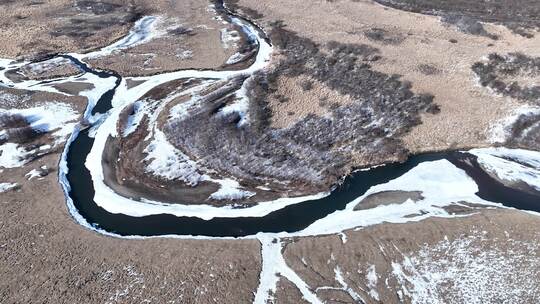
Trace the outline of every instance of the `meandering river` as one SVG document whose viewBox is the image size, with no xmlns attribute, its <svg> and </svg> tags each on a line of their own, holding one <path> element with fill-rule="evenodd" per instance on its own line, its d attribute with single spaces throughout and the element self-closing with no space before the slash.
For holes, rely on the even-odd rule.
<svg viewBox="0 0 540 304">
<path fill-rule="evenodd" d="M 92 177 L 85 163 L 95 141 L 89 135 L 89 129 L 80 132 L 68 146 L 66 151 L 67 171 L 66 178 L 69 184 L 68 194 L 79 214 L 93 227 L 118 235 L 127 236 L 189 235 L 194 236 L 225 237 L 237 237 L 253 235 L 262 232 L 271 233 L 300 231 L 316 221 L 338 210 L 343 210 L 347 204 L 364 194 L 370 187 L 385 183 L 402 175 L 421 163 L 436 160 L 446 159 L 465 171 L 475 180 L 479 189 L 478 196 L 485 200 L 503 204 L 507 206 L 540 212 L 540 197 L 526 192 L 506 187 L 485 173 L 477 164 L 474 157 L 466 153 L 454 152 L 425 154 L 413 156 L 403 164 L 390 164 L 364 171 L 358 171 L 348 177 L 329 195 L 320 199 L 306 201 L 290 205 L 260 217 L 215 217 L 209 221 L 198 217 L 185 217 L 168 214 L 156 214 L 138 217 L 117 213 L 111 213 L 99 206 L 94 200 L 94 186 Z M 121 76 L 112 73 L 92 70 L 82 62 L 70 56 L 64 56 L 75 62 L 84 71 L 93 73 L 101 77 L 117 77 L 116 86 L 103 95 L 92 110 L 92 114 L 109 112 L 112 107 L 111 101 L 121 81 Z M 256 25 L 245 19 L 237 19 L 261 33 L 262 29 L 257 29 Z"/>
</svg>

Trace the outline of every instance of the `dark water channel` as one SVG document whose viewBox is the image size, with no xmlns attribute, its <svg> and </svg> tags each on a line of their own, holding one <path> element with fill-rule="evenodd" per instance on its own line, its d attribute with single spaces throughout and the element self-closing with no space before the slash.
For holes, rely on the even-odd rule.
<svg viewBox="0 0 540 304">
<path fill-rule="evenodd" d="M 358 171 L 350 176 L 327 197 L 291 205 L 262 217 L 216 218 L 208 221 L 192 217 L 181 217 L 165 214 L 137 217 L 110 213 L 100 207 L 93 201 L 94 191 L 91 175 L 84 165 L 93 144 L 93 139 L 88 136 L 88 130 L 84 130 L 71 144 L 67 154 L 68 173 L 67 178 L 71 187 L 70 196 L 79 212 L 88 222 L 97 228 L 121 235 L 155 236 L 160 235 L 194 235 L 218 237 L 235 237 L 251 235 L 261 232 L 293 232 L 301 230 L 318 220 L 337 210 L 343 210 L 348 203 L 362 195 L 372 186 L 387 182 L 400 176 L 422 162 L 446 159 L 465 171 L 475 180 L 479 187 L 478 195 L 484 199 L 512 207 L 540 212 L 540 196 L 509 188 L 495 180 L 481 170 L 472 155 L 458 152 L 434 153 L 414 156 L 404 163 L 387 165 L 366 171 Z M 92 114 L 107 112 L 111 107 L 111 100 L 121 80 L 120 76 L 110 72 L 93 71 L 83 63 L 69 56 L 83 71 L 94 73 L 101 77 L 117 77 L 115 89 L 106 92 L 93 109 Z"/>
</svg>

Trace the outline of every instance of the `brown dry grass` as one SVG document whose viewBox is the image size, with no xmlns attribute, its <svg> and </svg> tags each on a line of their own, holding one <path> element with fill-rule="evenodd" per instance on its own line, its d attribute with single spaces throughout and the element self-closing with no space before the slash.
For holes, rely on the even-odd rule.
<svg viewBox="0 0 540 304">
<path fill-rule="evenodd" d="M 353 101 L 347 96 L 342 95 L 316 80 L 303 75 L 295 78 L 284 76 L 279 76 L 276 85 L 278 90 L 269 97 L 269 107 L 273 114 L 271 118 L 271 126 L 278 128 L 286 128 L 301 120 L 309 114 L 313 114 L 322 116 L 331 113 L 330 108 L 335 104 L 341 105 L 350 103 Z M 310 89 L 303 89 L 302 84 L 308 82 L 312 85 Z"/>
<path fill-rule="evenodd" d="M 335 268 L 339 267 L 345 280 L 350 288 L 362 296 L 366 303 L 410 303 L 398 300 L 398 291 L 404 287 L 392 274 L 393 262 L 400 263 L 406 257 L 416 256 L 421 248 L 431 248 L 446 241 L 450 242 L 471 237 L 475 238 L 474 246 L 471 250 L 471 255 L 478 251 L 496 249 L 501 255 L 491 261 L 476 261 L 480 264 L 496 264 L 516 254 L 525 254 L 534 260 L 540 258 L 540 253 L 530 249 L 539 246 L 538 231 L 540 217 L 515 210 L 501 209 L 492 210 L 476 210 L 474 215 L 458 218 L 431 218 L 418 222 L 399 224 L 387 223 L 354 230 L 346 231 L 347 240 L 344 244 L 339 235 L 300 238 L 291 240 L 284 250 L 284 256 L 289 266 L 314 290 L 322 286 L 341 286 L 336 280 Z M 373 287 L 379 294 L 380 302 L 375 300 L 367 293 L 370 289 L 366 276 L 367 270 L 371 265 L 375 266 L 378 277 L 377 285 Z M 328 301 L 339 296 L 346 303 L 352 303 L 350 296 L 345 292 L 338 290 L 332 293 L 320 288 L 315 294 L 323 301 Z M 540 272 L 540 267 L 524 263 L 495 276 L 504 276 L 511 273 L 513 277 L 520 277 L 522 271 Z M 453 283 L 450 279 L 444 295 L 447 303 L 461 303 L 461 295 L 452 287 Z M 433 254 L 431 263 L 436 263 L 436 259 L 450 260 L 455 258 L 455 249 L 450 248 L 439 255 Z M 530 300 L 538 297 L 532 293 L 528 299 L 523 299 L 523 303 L 536 303 Z M 277 290 L 278 298 L 284 293 L 291 294 L 288 290 Z M 495 282 L 498 278 L 492 277 L 489 279 Z M 526 288 L 538 288 L 538 286 L 527 286 Z"/>
<path fill-rule="evenodd" d="M 382 59 L 372 64 L 375 69 L 388 74 L 393 73 L 403 75 L 402 79 L 411 81 L 415 92 L 420 93 L 425 92 L 435 95 L 435 102 L 441 106 L 441 113 L 437 115 L 424 114 L 422 125 L 416 127 L 403 139 L 410 150 L 414 153 L 444 149 L 488 145 L 487 131 L 493 122 L 509 114 L 516 106 L 518 102 L 495 96 L 477 85 L 471 70 L 471 65 L 491 52 L 505 53 L 518 51 L 533 56 L 540 55 L 540 34 L 530 40 L 514 34 L 502 26 L 486 25 L 486 30 L 499 36 L 498 40 L 464 34 L 451 27 L 445 26 L 436 17 L 406 12 L 384 7 L 369 0 L 349 1 L 290 1 L 280 0 L 262 3 L 252 0 L 240 0 L 239 4 L 256 10 L 264 15 L 262 23 L 266 24 L 274 20 L 283 20 L 289 29 L 323 44 L 332 40 L 347 43 L 371 44 L 381 50 Z M 363 33 L 372 28 L 382 28 L 393 36 L 401 36 L 406 38 L 400 43 L 386 44 L 371 40 Z M 431 64 L 441 72 L 427 76 L 417 67 L 422 64 Z M 274 115 L 287 116 L 286 112 L 278 112 Z M 451 43 L 450 39 L 455 39 L 458 43 Z"/>
<path fill-rule="evenodd" d="M 166 1 L 162 0 L 148 3 L 162 20 L 160 27 L 164 30 L 168 28 L 173 30 L 179 26 L 190 30 L 189 34 L 176 35 L 168 34 L 145 43 L 109 56 L 90 60 L 90 64 L 99 68 L 113 69 L 123 75 L 129 76 L 142 75 L 149 75 L 167 71 L 172 71 L 182 69 L 207 69 L 216 68 L 222 65 L 236 52 L 237 48 L 232 45 L 225 49 L 221 42 L 221 29 L 234 29 L 230 25 L 222 23 L 214 11 L 209 8 L 210 3 L 205 1 Z"/>
<path fill-rule="evenodd" d="M 18 183 L 21 189 L 0 194 L 0 272 L 2 276 L 0 283 L 0 297 L 2 303 L 45 303 L 49 302 L 68 303 L 141 303 L 148 301 L 155 303 L 215 303 L 215 298 L 224 303 L 245 303 L 253 301 L 253 292 L 257 287 L 260 268 L 260 246 L 257 240 L 185 240 L 166 238 L 139 240 L 118 239 L 101 235 L 87 229 L 76 223 L 67 210 L 65 199 L 58 181 L 58 161 L 60 156 L 60 151 L 45 156 L 20 168 L 0 169 L 0 182 Z M 23 104 L 10 104 L 10 107 L 29 107 L 41 99 L 50 100 L 60 95 L 48 93 L 36 93 Z M 27 180 L 25 174 L 44 165 L 52 172 L 42 179 Z M 82 113 L 84 109 L 84 103 L 73 106 Z M 74 102 L 65 97 L 64 102 Z M 9 93 L 17 94 L 10 88 Z"/>
</svg>

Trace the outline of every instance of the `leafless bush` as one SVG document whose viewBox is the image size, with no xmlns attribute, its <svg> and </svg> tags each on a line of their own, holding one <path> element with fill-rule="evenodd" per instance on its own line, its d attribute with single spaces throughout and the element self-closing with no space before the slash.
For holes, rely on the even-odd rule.
<svg viewBox="0 0 540 304">
<path fill-rule="evenodd" d="M 500 94 L 522 100 L 540 104 L 540 86 L 525 86 L 515 81 L 508 81 L 513 77 L 517 76 L 534 77 L 540 76 L 540 57 L 530 57 L 520 53 L 511 53 L 504 56 L 497 54 L 489 54 L 487 62 L 477 62 L 472 67 L 473 72 L 479 77 L 480 83 L 483 87 L 488 87 Z"/>
<path fill-rule="evenodd" d="M 510 135 L 506 143 L 506 145 L 522 148 L 540 151 L 540 115 L 536 114 L 537 115 L 521 115 L 512 126 L 510 131 Z"/>
<path fill-rule="evenodd" d="M 398 75 L 388 75 L 372 70 L 367 61 L 371 56 L 378 54 L 378 50 L 370 46 L 331 42 L 324 46 L 325 52 L 320 50 L 321 46 L 311 41 L 285 29 L 283 23 L 275 22 L 276 28 L 270 33 L 273 42 L 286 57 L 271 72 L 259 73 L 247 80 L 246 87 L 250 101 L 248 112 L 249 124 L 238 126 L 238 114 L 222 115 L 219 111 L 223 104 L 227 104 L 234 90 L 216 89 L 205 97 L 205 106 L 194 111 L 187 119 L 170 121 L 165 127 L 165 131 L 173 144 L 208 168 L 234 176 L 242 181 L 263 182 L 270 179 L 308 187 L 327 187 L 340 179 L 350 168 L 351 154 L 362 155 L 374 163 L 394 159 L 401 159 L 407 154 L 397 137 L 409 131 L 412 126 L 420 123 L 419 114 L 424 111 L 433 111 L 433 97 L 429 95 L 416 95 L 412 93 L 410 83 L 401 81 Z M 335 104 L 331 109 L 331 117 L 309 115 L 289 128 L 283 129 L 272 129 L 269 120 L 272 114 L 268 107 L 268 96 L 277 92 L 277 77 L 282 75 L 311 77 L 339 92 L 351 96 L 355 102 L 345 105 Z"/>
<path fill-rule="evenodd" d="M 488 37 L 492 39 L 497 39 L 498 37 L 496 35 L 488 33 L 485 29 L 483 25 L 477 20 L 471 17 L 458 14 L 449 14 L 443 16 L 442 19 L 443 22 L 456 26 L 459 31 L 469 34 Z"/>
<path fill-rule="evenodd" d="M 26 120 L 22 115 L 18 114 L 0 113 L 0 128 L 5 129 L 14 128 L 18 128 L 28 126 L 28 122 Z"/>
<path fill-rule="evenodd" d="M 485 31 L 479 22 L 492 22 L 505 25 L 516 33 L 528 37 L 532 37 L 532 30 L 540 28 L 540 7 L 537 0 L 515 0 L 511 1 L 503 0 L 477 1 L 459 1 L 437 0 L 374 0 L 384 5 L 399 9 L 420 13 L 442 16 L 446 20 L 455 24 L 464 31 L 474 34 L 486 35 Z"/>
<path fill-rule="evenodd" d="M 422 74 L 427 75 L 436 75 L 441 73 L 441 70 L 436 67 L 436 66 L 429 64 L 420 64 L 419 66 L 418 64 L 418 69 Z"/>
<path fill-rule="evenodd" d="M 310 91 L 313 87 L 313 82 L 308 80 L 305 80 L 300 82 L 300 85 L 303 91 Z"/>
<path fill-rule="evenodd" d="M 178 27 L 171 29 L 167 30 L 167 33 L 171 35 L 178 36 L 182 36 L 186 35 L 188 36 L 192 36 L 196 35 L 192 28 L 188 28 L 183 26 L 178 26 Z"/>
<path fill-rule="evenodd" d="M 387 30 L 380 28 L 371 28 L 365 31 L 364 30 L 364 35 L 369 39 L 373 41 L 379 42 L 384 44 L 393 45 L 398 45 L 402 43 L 405 39 L 406 38 L 402 35 L 398 33 L 393 33 Z"/>
<path fill-rule="evenodd" d="M 43 134 L 43 132 L 36 130 L 29 126 L 24 126 L 26 127 L 12 128 L 6 130 L 7 137 L 7 141 L 10 142 L 18 143 L 22 144 L 24 143 L 28 143 L 34 140 Z"/>
</svg>

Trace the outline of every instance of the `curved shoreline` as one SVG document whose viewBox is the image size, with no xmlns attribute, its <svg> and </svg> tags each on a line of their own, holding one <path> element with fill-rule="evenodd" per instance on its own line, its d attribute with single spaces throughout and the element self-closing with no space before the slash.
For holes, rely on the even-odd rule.
<svg viewBox="0 0 540 304">
<path fill-rule="evenodd" d="M 147 201 L 137 202 L 120 196 L 103 184 L 102 151 L 108 137 L 116 134 L 116 122 L 118 114 L 126 104 L 139 98 L 157 85 L 176 79 L 198 77 L 209 79 L 226 79 L 238 75 L 248 75 L 265 67 L 272 49 L 265 39 L 258 36 L 259 50 L 255 63 L 247 69 L 238 71 L 213 71 L 185 70 L 153 76 L 132 77 L 128 80 L 144 81 L 133 88 L 128 88 L 127 81 L 112 73 L 93 71 L 75 57 L 73 61 L 88 75 L 96 76 L 92 82 L 96 88 L 80 94 L 90 99 L 83 118 L 93 124 L 91 130 L 85 129 L 81 125 L 77 126 L 67 143 L 59 165 L 59 178 L 66 196 L 68 208 L 73 217 L 82 225 L 107 235 L 133 237 L 133 235 L 150 236 L 179 234 L 188 237 L 203 235 L 210 237 L 253 237 L 263 233 L 294 235 L 331 233 L 314 227 L 340 214 L 349 212 L 350 206 L 369 193 L 370 189 L 392 181 L 408 174 L 417 167 L 424 167 L 433 162 L 450 170 L 454 170 L 455 166 L 448 166 L 448 161 L 441 160 L 457 157 L 452 152 L 434 153 L 413 156 L 404 164 L 391 164 L 365 171 L 359 171 L 346 178 L 343 184 L 332 192 L 312 196 L 282 199 L 241 209 L 203 205 L 191 206 Z M 440 206 L 426 216 L 450 216 Z M 470 194 L 468 198 L 478 203 L 502 207 Z M 21 85 L 40 90 L 40 85 L 29 81 Z M 422 215 L 405 219 L 402 213 L 399 220 L 417 220 L 426 217 Z M 364 179 L 369 182 L 354 183 L 355 179 Z M 346 227 L 362 226 L 361 221 L 353 226 L 349 223 Z M 111 221 L 100 221 L 100 214 Z M 455 172 L 470 183 L 470 178 Z M 343 231 L 333 226 L 333 233 Z M 421 211 L 418 205 L 411 210 Z M 81 180 L 84 185 L 81 189 L 78 184 Z M 87 142 L 80 146 L 80 141 Z M 253 29 L 251 33 L 259 33 Z M 448 201 L 443 204 L 453 203 Z M 116 226 L 127 224 L 123 227 Z"/>
</svg>

